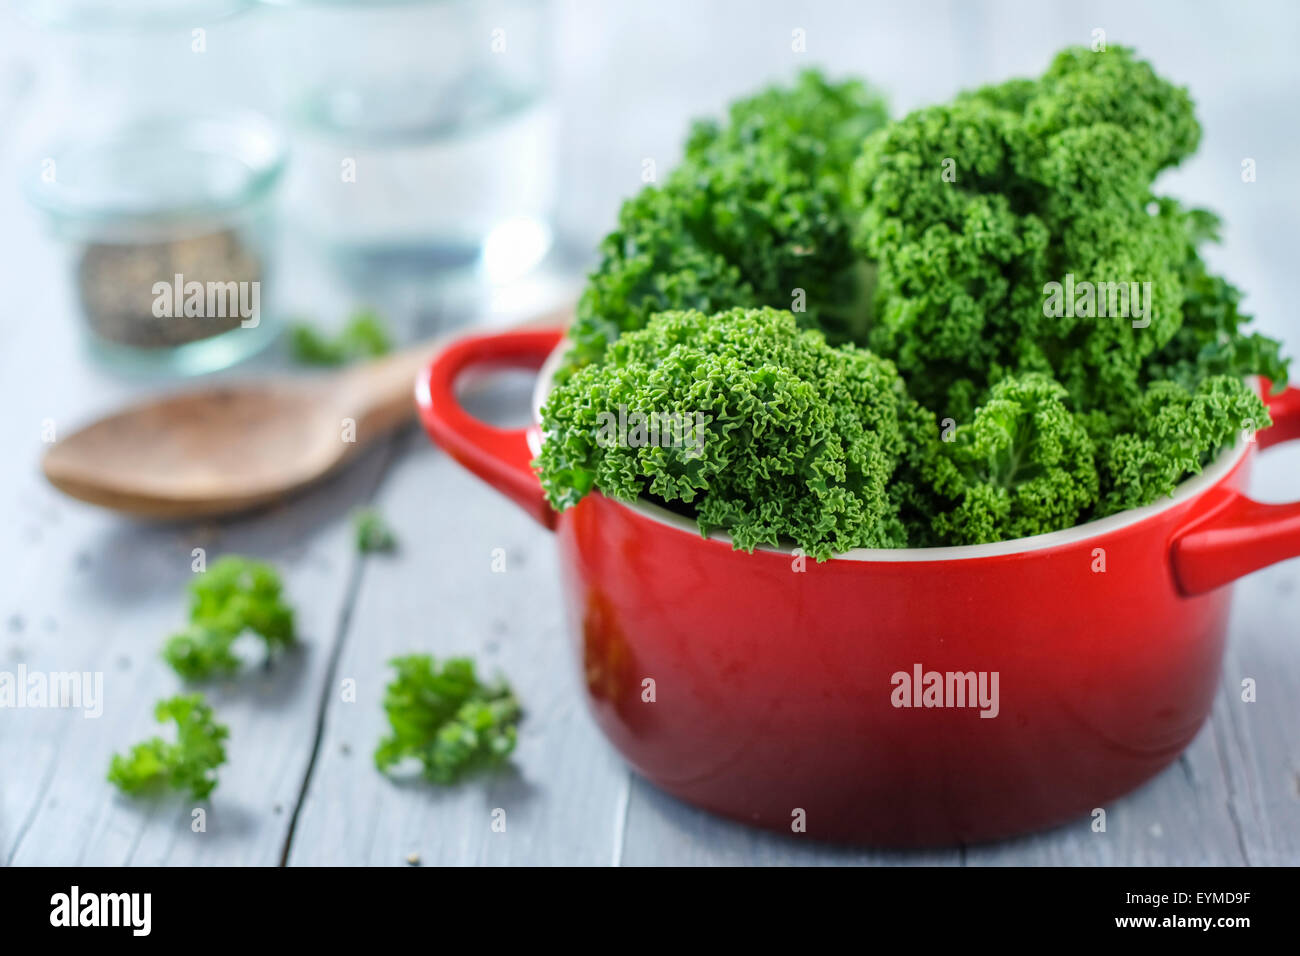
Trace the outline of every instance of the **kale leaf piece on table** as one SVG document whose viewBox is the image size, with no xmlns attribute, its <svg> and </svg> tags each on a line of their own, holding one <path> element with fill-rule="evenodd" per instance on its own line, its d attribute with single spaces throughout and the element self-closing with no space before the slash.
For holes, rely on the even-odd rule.
<svg viewBox="0 0 1300 956">
<path fill-rule="evenodd" d="M 199 680 L 234 673 L 242 664 L 234 651 L 235 641 L 244 633 L 251 632 L 261 637 L 269 657 L 296 642 L 293 610 L 282 598 L 283 585 L 279 574 L 270 564 L 234 555 L 221 557 L 191 583 L 190 623 L 185 629 L 169 638 L 163 649 L 164 660 L 182 677 L 188 680 Z"/>
<path fill-rule="evenodd" d="M 517 743 L 517 726 L 523 713 L 511 689 L 502 682 L 486 684 L 478 680 L 472 659 L 451 657 L 440 666 L 427 654 L 414 654 L 391 660 L 397 676 L 387 687 L 383 705 L 392 732 L 379 743 L 374 755 L 377 769 L 387 772 L 408 758 L 420 762 L 424 777 L 437 784 L 451 784 L 470 772 L 503 764 Z"/>
<path fill-rule="evenodd" d="M 107 779 L 125 793 L 134 794 L 165 788 L 187 790 L 196 800 L 208 796 L 217 785 L 216 769 L 227 760 L 223 742 L 228 736 L 228 729 L 214 720 L 213 711 L 199 694 L 177 696 L 161 701 L 156 706 L 155 715 L 158 723 L 175 722 L 178 735 L 174 744 L 156 736 L 136 745 L 125 755 L 113 755 Z"/>
</svg>

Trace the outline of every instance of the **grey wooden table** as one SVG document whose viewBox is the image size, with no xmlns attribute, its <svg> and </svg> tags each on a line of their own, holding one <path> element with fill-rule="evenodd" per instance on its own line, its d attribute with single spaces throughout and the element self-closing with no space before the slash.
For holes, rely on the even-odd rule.
<svg viewBox="0 0 1300 956">
<path fill-rule="evenodd" d="M 36 469 L 47 425 L 59 433 L 143 390 L 87 363 L 77 348 L 72 302 L 55 253 L 5 183 L 0 201 L 0 671 L 90 671 L 104 674 L 103 716 L 90 720 L 71 710 L 0 709 L 0 864 L 406 864 L 409 856 L 429 864 L 1300 864 L 1300 561 L 1258 572 L 1238 585 L 1222 684 L 1211 721 L 1175 765 L 1144 788 L 1108 807 L 1108 831 L 1094 834 L 1086 817 L 1044 834 L 999 844 L 911 854 L 831 847 L 747 829 L 676 803 L 629 772 L 585 714 L 558 601 L 555 556 L 544 532 L 411 431 L 387 441 L 330 483 L 272 512 L 228 522 L 145 526 L 63 499 L 45 486 Z M 164 637 L 181 622 L 194 547 L 264 557 L 282 567 L 299 616 L 303 647 L 269 671 L 255 670 L 209 693 L 232 737 L 203 833 L 191 828 L 191 803 L 183 800 L 129 801 L 104 780 L 109 755 L 154 732 L 153 703 L 182 686 L 157 657 Z M 1150 42 L 1170 61 L 1187 49 L 1184 75 L 1209 77 L 1196 91 L 1208 110 L 1206 158 L 1177 180 L 1185 191 L 1226 211 L 1229 248 L 1218 259 L 1244 285 L 1274 334 L 1294 334 L 1289 253 L 1300 191 L 1284 165 L 1297 154 L 1294 129 L 1259 117 L 1289 103 L 1285 89 L 1251 74 L 1238 82 L 1213 30 L 1160 40 L 1186 18 L 1151 15 Z M 370 754 L 384 727 L 380 704 L 390 656 L 413 651 L 472 655 L 510 678 L 528 710 L 512 771 L 446 790 L 393 782 L 374 771 Z M 578 98 L 578 124 L 622 123 L 623 134 L 598 137 L 597 167 L 625 170 L 594 189 L 592 166 L 567 165 L 607 222 L 611 198 L 632 189 L 642 155 L 659 155 L 638 137 L 648 127 L 659 142 L 677 141 L 682 118 L 663 114 L 635 131 L 626 118 L 643 109 L 601 110 Z M 348 515 L 368 501 L 384 511 L 402 538 L 396 557 L 356 555 Z M 1300 496 L 1300 448 L 1281 448 L 1264 457 L 1255 473 L 1256 492 L 1274 501 Z M 641 62 L 619 51 L 642 33 L 627 29 L 594 46 L 567 35 L 575 69 Z M 861 33 L 882 50 L 881 72 L 897 82 L 907 69 L 888 69 L 891 48 L 904 55 L 947 34 L 903 37 L 882 27 Z M 998 36 L 1022 49 L 1025 20 L 1001 3 L 1012 30 L 987 28 L 984 45 L 954 41 L 953 63 L 977 47 L 995 58 Z M 823 8 L 810 36 L 849 43 L 840 60 L 858 55 L 859 43 Z M 944 74 L 926 73 L 901 101 L 946 93 L 961 84 Z M 1242 150 L 1262 156 L 1260 186 L 1232 188 Z M 671 37 L 684 69 L 696 62 L 681 44 L 709 44 L 714 33 L 688 17 L 692 37 Z M 485 414 L 522 408 L 521 388 L 482 401 Z M 649 77 L 612 96 L 613 103 L 664 89 Z M 590 100 L 606 87 L 577 73 L 567 83 Z M 1258 700 L 1245 704 L 1238 689 L 1246 677 L 1257 681 Z M 1277 62 L 1294 89 L 1294 58 L 1284 49 Z M 1144 13 L 1106 5 L 1107 23 Z M 505 574 L 491 570 L 498 547 L 508 555 Z M 909 13 L 885 23 L 920 31 Z M 507 811 L 505 833 L 491 828 L 497 808 Z M 681 97 L 698 95 L 684 72 Z M 1227 30 L 1237 14 L 1220 9 Z M 355 702 L 341 691 L 355 680 Z"/>
<path fill-rule="evenodd" d="M 326 486 L 272 512 L 217 524 L 145 526 L 63 499 L 44 485 L 36 470 L 44 424 L 64 429 L 128 391 L 76 358 L 67 317 L 42 304 L 60 295 L 54 274 L 37 273 L 8 298 L 0 373 L 5 398 L 0 567 L 0 670 L 88 671 L 104 673 L 103 716 L 89 720 L 74 710 L 0 710 L 0 861 L 17 864 L 404 864 L 413 853 L 425 864 L 879 863 L 884 864 L 1268 864 L 1300 862 L 1300 738 L 1295 731 L 1300 682 L 1295 561 L 1259 573 L 1240 584 L 1224 678 L 1211 722 L 1177 764 L 1145 788 L 1110 807 L 1107 833 L 1092 833 L 1087 818 L 1038 836 L 1002 844 L 905 855 L 835 848 L 752 831 L 679 804 L 635 777 L 604 742 L 586 715 L 557 597 L 557 568 L 548 535 L 411 431 L 385 443 Z M 193 833 L 188 800 L 130 801 L 103 780 L 109 754 L 153 732 L 152 703 L 181 686 L 157 656 L 161 641 L 181 620 L 194 548 L 264 557 L 282 566 L 302 623 L 303 647 L 269 671 L 255 669 L 209 695 L 230 729 L 229 762 L 207 810 L 207 831 Z M 446 790 L 389 781 L 374 770 L 369 754 L 384 728 L 380 704 L 389 656 L 412 651 L 472 655 L 511 678 L 528 710 L 512 771 Z M 354 552 L 347 515 L 365 501 L 375 503 L 400 531 L 400 553 L 363 558 Z M 1260 470 L 1281 489 L 1294 473 L 1295 456 L 1286 452 Z M 485 413 L 523 406 L 522 388 L 508 387 L 480 404 Z M 1237 689 L 1244 676 L 1258 681 L 1258 702 L 1242 703 Z M 498 547 L 508 556 L 504 574 L 491 570 Z M 506 810 L 506 832 L 491 827 L 496 808 Z M 354 703 L 341 692 L 346 680 L 356 681 Z"/>
</svg>

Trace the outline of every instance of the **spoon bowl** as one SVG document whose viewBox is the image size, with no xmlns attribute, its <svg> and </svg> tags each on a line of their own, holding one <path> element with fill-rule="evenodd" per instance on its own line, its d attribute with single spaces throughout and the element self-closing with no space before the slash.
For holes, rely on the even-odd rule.
<svg viewBox="0 0 1300 956">
<path fill-rule="evenodd" d="M 434 352 L 427 347 L 339 374 L 272 382 L 224 385 L 145 401 L 99 420 L 62 439 L 47 452 L 42 464 L 45 477 L 62 492 L 90 503 L 144 517 L 173 519 L 227 514 L 267 505 L 307 486 L 335 470 L 359 450 L 407 420 L 413 412 L 411 390 L 416 368 Z"/>
</svg>

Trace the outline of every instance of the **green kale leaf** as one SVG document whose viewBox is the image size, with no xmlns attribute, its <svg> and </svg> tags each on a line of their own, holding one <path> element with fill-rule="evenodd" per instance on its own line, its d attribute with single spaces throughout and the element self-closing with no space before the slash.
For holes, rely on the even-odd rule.
<svg viewBox="0 0 1300 956">
<path fill-rule="evenodd" d="M 426 779 L 438 784 L 452 784 L 468 773 L 503 763 L 515 748 L 522 711 L 511 689 L 503 682 L 484 684 L 477 679 L 473 661 L 467 658 L 448 658 L 440 668 L 428 654 L 414 654 L 390 660 L 397 677 L 387 686 L 383 704 L 392 732 L 379 743 L 373 758 L 379 770 L 385 772 L 406 759 L 418 759 Z"/>
<path fill-rule="evenodd" d="M 554 390 L 541 411 L 546 437 L 536 464 L 549 499 L 558 510 L 574 504 L 593 488 L 624 501 L 646 496 L 694 514 L 702 533 L 724 530 L 739 549 L 792 544 L 820 560 L 852 547 L 905 547 L 909 533 L 902 492 L 890 488 L 901 463 L 914 446 L 938 433 L 933 418 L 908 398 L 893 364 L 857 347 L 832 348 L 820 332 L 800 329 L 792 313 L 759 307 L 717 313 L 671 312 L 655 316 L 643 330 L 626 333 L 613 343 L 601 363 L 586 366 Z"/>
<path fill-rule="evenodd" d="M 1099 516 L 1145 505 L 1171 493 L 1184 476 L 1199 473 L 1218 451 L 1240 437 L 1246 439 L 1272 423 L 1264 402 L 1239 377 L 1217 376 L 1204 379 L 1191 389 L 1175 381 L 1156 381 L 1146 389 L 1131 430 L 1119 433 L 1100 447 L 1099 466 L 1106 490 L 1098 509 Z"/>
<path fill-rule="evenodd" d="M 240 668 L 240 660 L 233 650 L 234 643 L 244 633 L 251 632 L 263 639 L 268 657 L 296 642 L 293 610 L 282 599 L 282 582 L 276 570 L 268 564 L 240 556 L 224 556 L 197 577 L 191 585 L 190 622 L 186 629 L 169 638 L 163 649 L 164 660 L 185 680 L 199 680 L 234 672 Z"/>
<path fill-rule="evenodd" d="M 1268 415 L 1246 379 L 1257 374 L 1281 389 L 1289 370 L 1278 341 L 1250 328 L 1237 289 L 1206 266 L 1204 248 L 1219 237 L 1216 217 L 1155 192 L 1156 178 L 1195 152 L 1202 134 L 1187 90 L 1160 76 L 1130 49 L 1113 45 L 1102 51 L 1066 48 L 1040 77 L 989 85 L 887 123 L 883 103 L 860 82 L 829 83 L 816 72 L 735 103 L 725 121 L 695 123 L 680 167 L 626 202 L 579 303 L 568 355 L 542 419 L 547 436 L 537 463 L 551 504 L 565 509 L 594 489 L 620 499 L 645 497 L 696 518 L 702 531 L 725 530 L 739 549 L 792 541 L 820 558 L 853 547 L 915 547 L 995 541 L 1047 532 L 1153 502 L 1203 467 L 1244 429 L 1259 428 Z M 602 441 L 603 420 L 620 410 L 703 415 L 707 439 L 698 455 L 655 443 Z M 951 423 L 949 443 L 938 439 L 937 422 Z"/>
<path fill-rule="evenodd" d="M 195 799 L 206 798 L 217 785 L 216 769 L 227 760 L 223 742 L 228 736 L 228 727 L 215 722 L 212 709 L 199 694 L 176 696 L 159 702 L 154 710 L 158 723 L 173 721 L 178 725 L 176 743 L 170 743 L 156 736 L 133 746 L 129 753 L 113 755 L 107 779 L 124 792 L 132 795 L 164 788 L 188 790 Z"/>
<path fill-rule="evenodd" d="M 1048 376 L 1032 373 L 1003 380 L 993 387 L 990 399 L 978 409 L 972 422 L 955 428 L 949 441 L 940 442 L 941 455 L 935 463 L 935 483 L 938 493 L 957 502 L 953 508 L 937 512 L 932 522 L 938 539 L 953 544 L 973 544 L 1018 538 L 1067 528 L 1077 523 L 1097 501 L 1099 482 L 1092 443 L 1081 421 L 1065 406 L 1066 390 Z"/>
<path fill-rule="evenodd" d="M 875 269 L 854 251 L 847 185 L 850 168 L 864 138 L 887 119 L 882 99 L 858 82 L 830 83 L 816 71 L 807 71 L 788 89 L 772 88 L 733 105 L 727 123 L 697 122 L 688 140 L 683 161 L 660 185 L 650 185 L 623 205 L 617 227 L 600 245 L 600 264 L 589 279 L 570 332 L 573 343 L 562 378 L 599 357 L 621 333 L 642 328 L 656 312 L 689 309 L 711 312 L 737 306 L 767 306 L 798 309 L 802 325 L 822 328 L 839 341 L 865 330 Z"/>
<path fill-rule="evenodd" d="M 363 310 L 353 315 L 338 334 L 331 337 L 310 324 L 296 323 L 290 329 L 291 352 L 295 360 L 305 365 L 338 366 L 364 359 L 379 357 L 391 352 L 392 344 L 388 330 L 380 316 L 372 310 Z"/>
<path fill-rule="evenodd" d="M 381 513 L 375 508 L 365 508 L 358 511 L 354 516 L 353 522 L 357 549 L 360 553 L 393 552 L 397 546 L 396 535 Z"/>
</svg>

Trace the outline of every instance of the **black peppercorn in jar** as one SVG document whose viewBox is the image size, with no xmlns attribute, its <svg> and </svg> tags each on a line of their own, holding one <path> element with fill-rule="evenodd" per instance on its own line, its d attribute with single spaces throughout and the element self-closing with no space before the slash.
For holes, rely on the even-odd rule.
<svg viewBox="0 0 1300 956">
<path fill-rule="evenodd" d="M 57 174 L 53 181 L 29 184 L 28 195 L 47 212 L 58 236 L 66 241 L 76 297 L 95 351 L 115 364 L 192 373 L 224 367 L 258 351 L 274 334 L 263 308 L 270 267 L 270 195 L 279 176 L 283 155 L 277 138 L 259 117 L 237 116 L 205 119 L 156 120 L 119 130 L 109 138 L 75 143 L 55 154 Z"/>
<path fill-rule="evenodd" d="M 260 290 L 262 271 L 260 257 L 233 229 L 193 237 L 141 242 L 90 242 L 80 251 L 76 269 L 81 306 L 91 330 L 104 341 L 141 349 L 161 349 L 189 344 L 260 323 Z"/>
<path fill-rule="evenodd" d="M 42 29 L 33 34 L 41 63 L 20 153 L 29 157 L 20 174 L 26 195 L 46 216 L 66 255 L 71 294 L 94 354 L 125 370 L 197 373 L 228 366 L 258 351 L 273 338 L 272 204 L 286 157 L 279 134 L 257 111 L 261 88 L 253 0 L 153 0 L 127 4 L 103 0 L 24 0 L 19 7 Z"/>
</svg>

